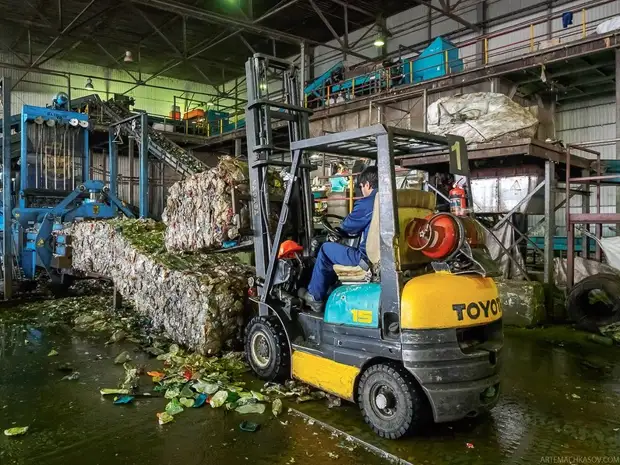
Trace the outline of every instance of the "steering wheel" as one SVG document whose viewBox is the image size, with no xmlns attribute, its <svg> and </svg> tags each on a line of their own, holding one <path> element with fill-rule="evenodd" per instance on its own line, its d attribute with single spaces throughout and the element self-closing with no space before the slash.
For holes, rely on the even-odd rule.
<svg viewBox="0 0 620 465">
<path fill-rule="evenodd" d="M 342 216 L 333 214 L 326 214 L 321 217 L 321 223 L 325 230 L 330 234 L 342 239 L 356 238 L 358 235 L 351 235 L 347 233 L 338 227 L 332 226 L 328 219 L 331 218 L 342 221 L 345 219 Z"/>
</svg>

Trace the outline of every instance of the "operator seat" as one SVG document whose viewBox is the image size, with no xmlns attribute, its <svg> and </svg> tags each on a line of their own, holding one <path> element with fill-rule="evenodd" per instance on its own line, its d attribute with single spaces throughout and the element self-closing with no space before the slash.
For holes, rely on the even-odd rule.
<svg viewBox="0 0 620 465">
<path fill-rule="evenodd" d="M 413 218 L 423 218 L 434 212 L 436 205 L 436 199 L 435 194 L 415 189 L 403 189 L 397 191 L 397 205 L 400 237 L 398 242 L 399 246 L 399 258 L 401 265 L 406 266 L 428 262 L 427 258 L 420 253 L 412 250 L 407 246 L 405 235 L 405 227 Z M 373 271 L 380 262 L 380 230 L 379 207 L 379 196 L 376 194 L 373 209 L 373 213 L 366 242 L 366 250 L 371 270 L 365 270 L 359 266 L 334 265 L 333 269 L 342 284 L 368 282 L 372 279 Z"/>
</svg>

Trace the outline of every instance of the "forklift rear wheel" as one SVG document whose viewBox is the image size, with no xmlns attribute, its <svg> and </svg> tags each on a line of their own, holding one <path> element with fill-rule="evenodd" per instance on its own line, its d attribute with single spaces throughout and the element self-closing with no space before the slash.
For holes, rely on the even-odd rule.
<svg viewBox="0 0 620 465">
<path fill-rule="evenodd" d="M 410 375 L 403 369 L 395 364 L 378 364 L 368 368 L 361 376 L 358 389 L 358 402 L 365 420 L 374 431 L 381 437 L 391 439 L 397 439 L 412 433 L 426 425 L 429 421 L 428 403 L 426 398 Z"/>
<path fill-rule="evenodd" d="M 280 322 L 276 317 L 257 317 L 251 319 L 246 328 L 245 343 L 246 356 L 251 367 L 256 374 L 261 378 L 268 381 L 283 380 L 290 378 L 290 350 L 285 331 Z"/>
</svg>

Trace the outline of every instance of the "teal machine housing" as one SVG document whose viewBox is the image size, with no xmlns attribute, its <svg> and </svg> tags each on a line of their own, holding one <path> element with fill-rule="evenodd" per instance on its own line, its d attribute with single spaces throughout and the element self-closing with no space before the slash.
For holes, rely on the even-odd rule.
<svg viewBox="0 0 620 465">
<path fill-rule="evenodd" d="M 441 77 L 454 72 L 459 72 L 463 71 L 463 62 L 459 57 L 459 52 L 453 43 L 442 37 L 437 37 L 413 62 L 413 73 L 414 83 Z"/>
<path fill-rule="evenodd" d="M 345 284 L 335 289 L 330 295 L 326 304 L 324 319 L 325 323 L 350 326 L 373 328 L 379 328 L 379 309 L 381 290 L 381 285 L 377 283 Z"/>
<path fill-rule="evenodd" d="M 386 89 L 388 85 L 388 79 L 392 79 L 389 86 L 393 88 L 404 85 L 409 85 L 463 71 L 463 60 L 459 58 L 459 49 L 450 41 L 440 36 L 432 41 L 420 54 L 414 58 L 399 59 L 398 63 L 390 68 L 390 73 L 386 73 L 385 69 L 375 71 L 346 79 L 344 77 L 345 68 L 343 62 L 337 63 L 304 87 L 304 91 L 308 106 L 312 108 L 318 107 L 328 104 L 330 96 L 341 94 L 348 99 L 377 92 Z"/>
</svg>

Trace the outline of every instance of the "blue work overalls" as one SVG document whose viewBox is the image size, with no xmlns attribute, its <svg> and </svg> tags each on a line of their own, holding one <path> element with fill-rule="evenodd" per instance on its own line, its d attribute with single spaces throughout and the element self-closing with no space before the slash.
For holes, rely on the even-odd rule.
<svg viewBox="0 0 620 465">
<path fill-rule="evenodd" d="M 317 301 L 324 301 L 329 287 L 338 279 L 333 269 L 334 264 L 349 266 L 357 266 L 363 258 L 367 262 L 366 251 L 366 242 L 372 216 L 377 189 L 374 189 L 369 196 L 361 199 L 356 202 L 352 211 L 342 222 L 341 229 L 352 236 L 362 233 L 359 249 L 332 242 L 327 242 L 322 245 L 316 260 L 308 290 L 309 294 Z"/>
</svg>

